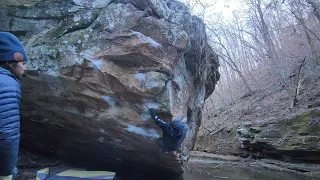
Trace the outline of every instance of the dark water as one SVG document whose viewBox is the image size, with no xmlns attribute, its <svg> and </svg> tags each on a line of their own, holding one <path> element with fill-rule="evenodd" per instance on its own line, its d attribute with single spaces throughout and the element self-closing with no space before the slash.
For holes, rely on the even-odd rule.
<svg viewBox="0 0 320 180">
<path fill-rule="evenodd" d="M 292 172 L 285 172 L 270 170 L 263 168 L 251 169 L 247 168 L 231 167 L 233 166 L 225 167 L 213 168 L 209 166 L 205 167 L 197 168 L 197 171 L 200 171 L 201 173 L 193 171 L 192 172 L 188 171 L 184 173 L 184 180 L 240 180 L 320 180 L 320 178 L 310 177 Z"/>
<path fill-rule="evenodd" d="M 231 172 L 220 170 L 222 171 L 212 173 L 205 175 L 195 172 L 186 172 L 184 175 L 184 180 L 236 180 L 319 180 L 319 178 L 313 178 L 300 175 L 294 173 L 278 172 L 273 171 L 255 172 L 250 171 L 244 172 L 246 171 L 236 172 Z"/>
<path fill-rule="evenodd" d="M 191 171 L 186 170 L 183 176 L 183 180 L 320 180 L 320 178 L 314 178 L 292 172 L 285 172 L 269 170 L 264 168 L 258 168 L 256 169 L 252 168 L 248 168 L 228 166 L 216 168 L 212 168 L 210 166 L 204 167 L 191 168 L 195 170 Z M 130 176 L 121 176 L 116 180 L 176 180 L 182 180 L 182 177 L 176 177 L 168 176 L 160 177 L 162 173 L 154 173 L 153 175 L 146 177 L 145 174 L 141 174 L 130 174 Z"/>
</svg>

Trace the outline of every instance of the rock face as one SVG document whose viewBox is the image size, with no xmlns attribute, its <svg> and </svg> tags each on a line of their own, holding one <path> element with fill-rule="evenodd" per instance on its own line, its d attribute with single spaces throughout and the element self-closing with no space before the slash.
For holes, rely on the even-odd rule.
<svg viewBox="0 0 320 180">
<path fill-rule="evenodd" d="M 320 163 L 320 111 L 314 110 L 293 118 L 261 124 L 248 124 L 241 127 L 237 131 L 241 147 L 254 155 L 260 157 L 269 157 L 289 161 Z"/>
<path fill-rule="evenodd" d="M 146 0 L 42 0 L 26 1 L 22 0 L 5 0 L 0 2 L 0 11 L 1 31 L 11 31 L 23 40 L 31 60 L 28 66 L 29 72 L 22 82 L 23 97 L 21 111 L 22 115 L 21 119 L 22 133 L 21 146 L 75 163 L 84 164 L 114 171 L 136 170 L 182 174 L 179 159 L 172 153 L 166 154 L 161 152 L 156 144 L 155 139 L 161 136 L 161 131 L 153 122 L 144 104 L 150 101 L 159 111 L 161 118 L 169 122 L 182 114 L 186 117 L 190 130 L 183 145 L 183 154 L 186 158 L 194 145 L 201 118 L 201 109 L 205 100 L 213 91 L 219 77 L 217 56 L 208 45 L 204 23 L 198 18 L 190 15 L 189 9 L 178 1 Z"/>
</svg>

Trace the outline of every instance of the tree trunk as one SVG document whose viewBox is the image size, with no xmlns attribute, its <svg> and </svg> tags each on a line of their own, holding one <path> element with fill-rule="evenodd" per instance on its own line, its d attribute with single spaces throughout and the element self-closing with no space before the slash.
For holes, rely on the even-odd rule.
<svg viewBox="0 0 320 180">
<path fill-rule="evenodd" d="M 307 3 L 311 5 L 314 11 L 314 13 L 319 22 L 320 22 L 320 4 L 319 0 L 307 0 Z"/>
<path fill-rule="evenodd" d="M 292 92 L 291 92 L 285 79 L 280 71 L 277 66 L 278 62 L 280 59 L 278 54 L 276 50 L 275 51 L 275 47 L 270 35 L 268 28 L 268 26 L 264 18 L 264 17 L 261 6 L 261 0 L 257 0 L 257 4 L 256 6 L 258 13 L 258 18 L 260 21 L 262 27 L 260 29 L 262 36 L 263 39 L 267 47 L 268 54 L 270 55 L 271 59 L 271 66 L 272 66 L 271 70 L 277 75 L 277 79 L 285 89 L 290 96 L 292 95 Z"/>
<path fill-rule="evenodd" d="M 305 57 L 300 64 L 297 70 L 297 77 L 295 89 L 293 98 L 290 108 L 292 108 L 296 106 L 298 101 L 299 84 L 301 74 L 301 70 L 305 62 L 306 58 L 307 57 Z"/>
</svg>

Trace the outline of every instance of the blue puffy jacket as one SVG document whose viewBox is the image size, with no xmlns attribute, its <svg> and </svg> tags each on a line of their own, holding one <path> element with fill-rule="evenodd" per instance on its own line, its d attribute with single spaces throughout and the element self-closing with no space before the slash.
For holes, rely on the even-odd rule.
<svg viewBox="0 0 320 180">
<path fill-rule="evenodd" d="M 16 166 L 18 158 L 18 154 L 20 137 L 20 119 L 19 110 L 21 94 L 20 85 L 19 81 L 15 77 L 12 73 L 7 70 L 0 68 L 0 176 L 6 176 L 12 174 Z"/>
<path fill-rule="evenodd" d="M 177 150 L 180 148 L 181 144 L 186 136 L 187 132 L 190 128 L 184 123 L 180 120 L 175 120 L 171 123 L 168 123 L 160 119 L 159 118 L 156 113 L 156 110 L 152 108 L 149 109 L 151 116 L 157 125 L 161 128 L 163 132 L 163 136 L 160 140 L 160 147 L 163 151 L 168 152 Z"/>
</svg>

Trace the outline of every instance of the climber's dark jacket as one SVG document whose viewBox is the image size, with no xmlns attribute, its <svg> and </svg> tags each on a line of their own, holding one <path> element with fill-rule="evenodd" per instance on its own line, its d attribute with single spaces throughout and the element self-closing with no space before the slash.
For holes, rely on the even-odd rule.
<svg viewBox="0 0 320 180">
<path fill-rule="evenodd" d="M 149 109 L 151 116 L 157 125 L 162 129 L 163 133 L 163 138 L 161 138 L 159 144 L 162 151 L 167 152 L 174 151 L 180 148 L 181 144 L 183 141 L 189 129 L 189 127 L 179 119 L 177 119 L 170 123 L 168 123 L 160 119 L 159 118 L 156 113 L 155 109 L 151 108 L 152 109 Z"/>
</svg>

